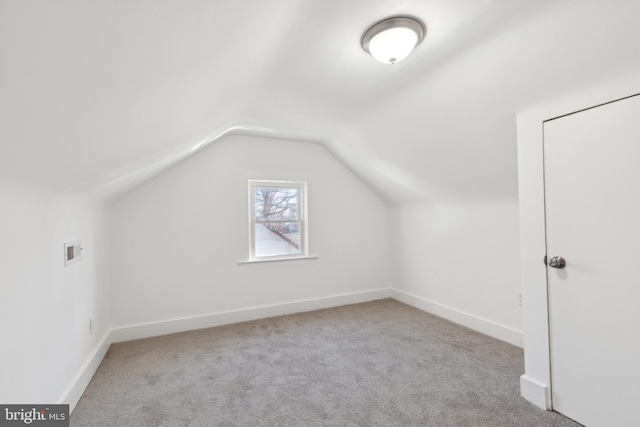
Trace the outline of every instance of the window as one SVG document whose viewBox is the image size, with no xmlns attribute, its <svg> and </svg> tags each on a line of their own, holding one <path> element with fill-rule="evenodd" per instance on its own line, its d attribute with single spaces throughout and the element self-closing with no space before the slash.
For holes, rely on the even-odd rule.
<svg viewBox="0 0 640 427">
<path fill-rule="evenodd" d="M 307 255 L 306 229 L 306 183 L 298 182 L 282 182 L 249 180 L 250 199 L 249 208 L 251 244 L 251 259 L 258 259 L 302 257 Z"/>
</svg>

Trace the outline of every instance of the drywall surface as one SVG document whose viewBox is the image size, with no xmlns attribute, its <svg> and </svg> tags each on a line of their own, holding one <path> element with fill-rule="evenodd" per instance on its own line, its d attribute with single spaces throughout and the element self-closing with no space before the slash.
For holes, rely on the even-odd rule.
<svg viewBox="0 0 640 427">
<path fill-rule="evenodd" d="M 389 288 L 389 208 L 380 199 L 319 144 L 243 136 L 227 136 L 117 201 L 111 210 L 112 312 L 115 328 L 257 307 L 276 305 L 337 295 Z M 309 239 L 310 254 L 318 259 L 240 264 L 249 257 L 248 210 L 248 179 L 308 181 Z"/>
<path fill-rule="evenodd" d="M 2 343 L 0 354 L 0 402 L 21 404 L 30 403 L 56 403 L 65 401 L 83 366 L 100 344 L 109 328 L 108 309 L 108 262 L 107 217 L 98 205 L 74 198 L 56 196 L 11 182 L 0 180 L 0 291 L 0 339 Z M 81 240 L 84 248 L 81 262 L 64 267 L 63 242 Z M 94 317 L 93 333 L 90 335 L 89 320 Z"/>
<path fill-rule="evenodd" d="M 515 344 L 522 346 L 521 325 L 521 314 L 519 304 L 518 205 L 516 200 L 475 202 L 453 202 L 404 206 L 392 209 L 392 225 L 395 288 L 400 294 L 399 299 L 456 322 Z"/>
</svg>

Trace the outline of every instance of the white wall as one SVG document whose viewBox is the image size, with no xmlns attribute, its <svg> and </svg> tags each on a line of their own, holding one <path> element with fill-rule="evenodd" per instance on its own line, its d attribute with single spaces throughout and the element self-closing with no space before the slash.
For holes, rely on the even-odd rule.
<svg viewBox="0 0 640 427">
<path fill-rule="evenodd" d="M 114 327 L 119 328 L 284 304 L 389 288 L 389 209 L 378 197 L 319 144 L 235 135 L 225 137 L 117 201 L 111 210 L 112 312 Z M 248 257 L 248 178 L 308 181 L 310 254 L 319 258 L 254 264 L 237 264 Z M 151 334 L 165 333 L 174 330 L 161 327 Z"/>
<path fill-rule="evenodd" d="M 392 224 L 395 287 L 397 291 L 396 298 L 440 316 L 517 345 L 522 345 L 521 318 L 518 296 L 519 289 L 518 226 L 517 201 L 513 200 L 494 201 L 440 202 L 436 204 L 426 204 L 401 207 L 393 209 Z"/>
<path fill-rule="evenodd" d="M 2 347 L 0 354 L 0 403 L 50 403 L 65 402 L 75 405 L 74 386 L 79 382 L 92 355 L 99 350 L 109 328 L 108 283 L 107 217 L 99 206 L 78 199 L 61 197 L 0 179 L 0 340 Z M 81 239 L 84 249 L 82 262 L 64 267 L 63 243 Z M 89 317 L 95 318 L 93 335 L 89 333 Z"/>
<path fill-rule="evenodd" d="M 521 393 L 526 399 L 543 408 L 552 409 L 549 346 L 548 306 L 546 269 L 541 261 L 546 253 L 543 172 L 543 142 L 542 125 L 543 121 L 634 94 L 640 93 L 640 69 L 635 69 L 616 76 L 610 76 L 597 84 L 557 96 L 518 114 L 518 152 L 521 264 L 521 278 L 523 297 L 523 319 L 525 359 L 525 373 L 521 378 Z"/>
</svg>

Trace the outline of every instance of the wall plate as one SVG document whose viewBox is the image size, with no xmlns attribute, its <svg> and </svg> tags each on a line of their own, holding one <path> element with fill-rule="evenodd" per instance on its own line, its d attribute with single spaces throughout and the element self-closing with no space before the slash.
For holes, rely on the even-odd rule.
<svg viewBox="0 0 640 427">
<path fill-rule="evenodd" d="M 64 263 L 66 267 L 77 262 L 81 261 L 82 257 L 82 252 L 81 241 L 73 241 L 64 243 Z"/>
</svg>

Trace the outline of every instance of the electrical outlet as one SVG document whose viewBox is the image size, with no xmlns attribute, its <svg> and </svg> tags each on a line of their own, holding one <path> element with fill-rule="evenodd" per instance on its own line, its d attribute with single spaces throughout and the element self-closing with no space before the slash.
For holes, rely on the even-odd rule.
<svg viewBox="0 0 640 427">
<path fill-rule="evenodd" d="M 89 332 L 91 336 L 93 333 L 94 324 L 94 320 L 92 316 L 89 320 Z"/>
</svg>

